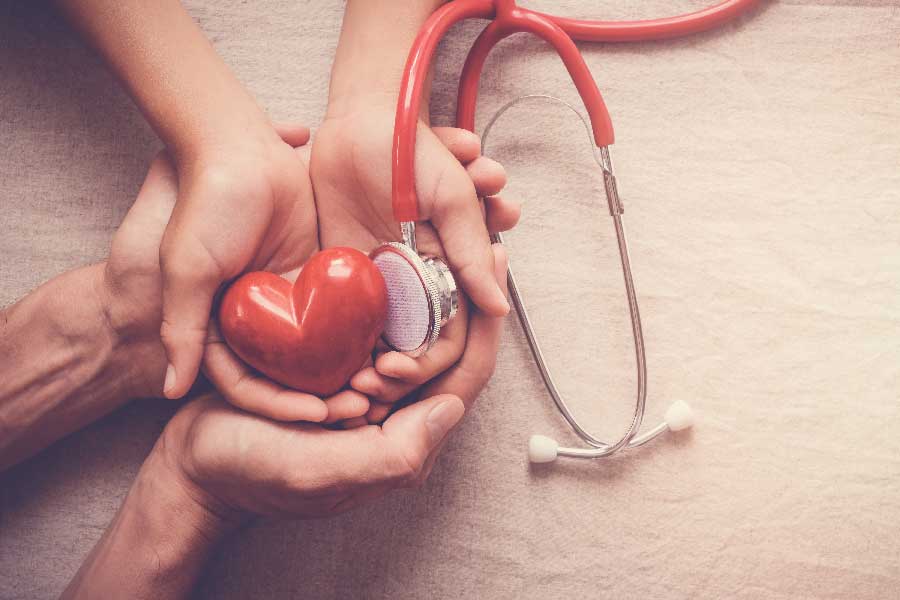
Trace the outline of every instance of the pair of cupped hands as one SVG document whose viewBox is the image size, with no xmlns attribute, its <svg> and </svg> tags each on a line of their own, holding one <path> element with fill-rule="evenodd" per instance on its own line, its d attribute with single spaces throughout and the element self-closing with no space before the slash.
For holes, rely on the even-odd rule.
<svg viewBox="0 0 900 600">
<path fill-rule="evenodd" d="M 501 246 L 490 244 L 489 234 L 512 228 L 519 218 L 518 205 L 497 195 L 506 182 L 501 165 L 481 155 L 478 136 L 464 130 L 419 124 L 416 152 L 416 187 L 420 205 L 419 248 L 423 254 L 444 256 L 465 292 L 458 315 L 443 329 L 439 341 L 424 355 L 416 359 L 379 347 L 345 389 L 327 399 L 282 387 L 243 364 L 223 341 L 211 316 L 214 296 L 222 286 L 245 271 L 268 270 L 294 279 L 305 261 L 322 247 L 349 246 L 368 252 L 381 242 L 400 238 L 391 210 L 391 154 L 393 106 L 370 104 L 363 109 L 325 117 L 311 145 L 309 128 L 297 125 L 268 125 L 249 130 L 241 141 L 189 160 L 161 154 L 153 161 L 140 192 L 114 238 L 100 287 L 110 328 L 122 342 L 137 350 L 142 375 L 137 394 L 177 398 L 187 394 L 201 369 L 218 391 L 188 402 L 167 425 L 144 468 L 153 465 L 155 479 L 166 478 L 216 521 L 235 522 L 255 514 L 312 517 L 340 512 L 392 489 L 424 481 L 448 433 L 459 421 L 493 372 L 503 316 L 508 312 L 505 283 L 506 257 Z M 412 394 L 419 400 L 392 413 L 392 404 Z"/>
</svg>

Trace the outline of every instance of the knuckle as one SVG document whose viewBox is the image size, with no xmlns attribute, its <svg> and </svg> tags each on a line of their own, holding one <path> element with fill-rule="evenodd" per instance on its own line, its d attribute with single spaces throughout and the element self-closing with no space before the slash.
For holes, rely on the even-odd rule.
<svg viewBox="0 0 900 600">
<path fill-rule="evenodd" d="M 201 325 L 194 325 L 182 323 L 174 323 L 171 319 L 164 317 L 160 327 L 160 338 L 165 345 L 174 344 L 191 343 L 204 344 L 207 334 L 207 328 L 205 323 Z"/>
</svg>

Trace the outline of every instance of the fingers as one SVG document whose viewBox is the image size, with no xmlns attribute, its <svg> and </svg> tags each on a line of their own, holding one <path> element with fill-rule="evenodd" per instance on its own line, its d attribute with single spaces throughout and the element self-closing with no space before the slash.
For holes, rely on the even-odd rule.
<svg viewBox="0 0 900 600">
<path fill-rule="evenodd" d="M 396 451 L 403 457 L 409 468 L 406 484 L 410 485 L 421 482 L 423 470 L 430 456 L 440 447 L 447 435 L 461 419 L 465 412 L 465 405 L 460 398 L 452 394 L 444 394 L 432 397 L 404 408 L 391 415 L 382 427 L 385 437 L 391 441 Z"/>
<path fill-rule="evenodd" d="M 521 215 L 521 208 L 519 204 L 513 201 L 497 196 L 488 196 L 483 199 L 485 211 L 487 227 L 490 234 L 494 234 L 504 232 L 510 230 L 515 227 L 519 220 Z"/>
<path fill-rule="evenodd" d="M 284 481 L 296 487 L 301 496 L 317 495 L 323 492 L 358 493 L 361 487 L 409 485 L 417 481 L 427 458 L 464 414 L 464 406 L 460 399 L 451 395 L 442 395 L 409 406 L 391 416 L 382 428 L 370 425 L 341 430 L 330 430 L 311 426 L 273 429 L 272 423 L 255 422 L 261 431 L 255 437 L 260 447 L 265 446 L 264 455 L 269 459 L 264 467 L 272 480 Z"/>
<path fill-rule="evenodd" d="M 373 368 L 360 373 L 351 383 L 353 387 L 376 401 L 370 409 L 367 418 L 373 423 L 381 422 L 387 415 L 390 408 L 389 404 L 396 401 L 414 391 L 415 387 L 423 384 L 450 368 L 461 356 L 465 347 L 468 303 L 461 298 L 459 313 L 442 331 L 439 339 L 433 348 L 421 357 L 413 358 L 400 352 L 386 352 L 378 355 Z M 518 204 L 500 197 L 485 198 L 485 210 L 489 230 L 491 234 L 511 229 L 517 223 L 520 212 Z M 498 274 L 502 283 L 506 284 L 505 263 L 501 267 L 504 272 Z"/>
<path fill-rule="evenodd" d="M 492 196 L 499 193 L 506 186 L 507 179 L 505 170 L 500 163 L 486 157 L 479 157 L 466 166 L 466 170 L 473 183 L 478 197 Z"/>
<path fill-rule="evenodd" d="M 230 349 L 221 338 L 215 324 L 211 323 L 203 363 L 207 376 L 229 403 L 244 410 L 279 421 L 299 421 L 322 422 L 331 416 L 331 405 L 312 395 L 286 388 L 264 376 L 252 372 Z M 362 398 L 366 408 L 360 408 L 359 394 L 352 393 L 343 396 L 339 394 L 329 400 L 333 402 L 337 413 L 357 416 L 368 411 L 368 401 Z"/>
<path fill-rule="evenodd" d="M 385 403 L 392 403 L 405 396 L 415 389 L 416 384 L 406 382 L 382 375 L 374 367 L 368 367 L 361 370 L 352 377 L 350 383 L 352 388 L 378 402 Z"/>
<path fill-rule="evenodd" d="M 481 141 L 478 136 L 470 131 L 456 127 L 433 127 L 432 130 L 437 138 L 458 161 L 465 165 L 476 191 L 479 196 L 492 196 L 499 193 L 506 184 L 506 171 L 501 164 L 496 161 L 481 155 Z"/>
<path fill-rule="evenodd" d="M 344 390 L 325 400 L 328 411 L 327 417 L 323 422 L 327 424 L 333 424 L 339 421 L 355 420 L 362 417 L 369 411 L 370 405 L 369 401 L 364 395 L 352 390 Z M 363 424 L 367 423 L 363 418 Z"/>
<path fill-rule="evenodd" d="M 169 361 L 164 384 L 164 393 L 167 398 L 179 398 L 187 392 L 197 375 L 203 354 L 212 299 L 223 278 L 221 269 L 197 237 L 189 231 L 179 231 L 179 227 L 170 222 L 163 239 L 160 251 L 160 262 L 163 284 L 163 310 L 160 336 Z"/>
<path fill-rule="evenodd" d="M 480 155 L 480 139 L 476 134 L 464 129 L 449 127 L 435 127 L 431 129 L 438 139 L 458 161 L 465 165 L 479 197 L 497 194 L 506 185 L 506 172 L 500 163 Z"/>
<path fill-rule="evenodd" d="M 437 138 L 450 152 L 460 162 L 464 164 L 471 162 L 480 156 L 481 148 L 480 137 L 474 133 L 464 129 L 452 127 L 433 127 L 431 130 Z"/>
<path fill-rule="evenodd" d="M 416 187 L 423 219 L 432 221 L 448 258 L 447 262 L 461 286 L 474 303 L 489 314 L 499 316 L 508 313 L 509 305 L 493 277 L 489 238 L 474 184 L 468 173 L 457 158 L 427 128 L 423 126 L 416 149 Z M 453 133 L 461 137 L 467 134 Z"/>
<path fill-rule="evenodd" d="M 381 354 L 375 361 L 375 370 L 381 375 L 420 386 L 447 369 L 458 360 L 464 350 L 468 319 L 468 309 L 466 299 L 461 295 L 459 299 L 459 309 L 456 315 L 441 329 L 440 336 L 432 348 L 420 357 L 414 358 L 399 352 L 392 351 Z"/>
<path fill-rule="evenodd" d="M 388 351 L 380 354 L 375 361 L 374 368 L 362 369 L 351 381 L 351 386 L 374 400 L 366 416 L 370 423 L 380 423 L 387 417 L 393 403 L 410 394 L 418 387 L 450 368 L 461 356 L 465 347 L 468 303 L 461 298 L 459 313 L 442 331 L 441 336 L 433 348 L 417 359 L 401 353 Z M 516 224 L 520 213 L 518 203 L 498 197 L 485 198 L 485 208 L 489 231 L 493 233 L 510 229 Z M 505 284 L 505 264 L 500 266 L 504 272 L 499 273 L 500 280 Z"/>
<path fill-rule="evenodd" d="M 177 176 L 175 169 L 165 152 L 160 152 L 152 162 L 146 177 L 134 202 L 113 239 L 109 260 L 113 261 L 125 256 L 132 261 L 140 254 L 142 264 L 146 264 L 148 268 L 158 268 L 158 255 L 160 243 L 176 202 L 178 189 Z"/>
<path fill-rule="evenodd" d="M 471 405 L 492 374 L 497 356 L 503 323 L 502 318 L 494 317 L 476 309 L 470 317 L 465 351 L 457 364 L 438 379 L 426 386 L 423 392 L 424 396 L 451 393 L 462 399 L 467 407 Z M 502 245 L 496 244 L 492 247 L 494 259 L 494 275 L 505 293 L 506 285 L 507 255 Z"/>
<path fill-rule="evenodd" d="M 436 229 L 447 255 L 447 262 L 463 289 L 476 305 L 489 314 L 496 316 L 505 315 L 510 309 L 504 295 L 493 277 L 492 258 L 487 230 L 472 182 L 459 163 L 445 164 L 443 172 L 439 175 L 433 187 L 419 197 L 431 201 L 430 218 Z"/>
<path fill-rule="evenodd" d="M 309 127 L 295 123 L 274 123 L 273 126 L 276 132 L 284 142 L 293 147 L 299 147 L 308 143 L 310 138 L 310 131 Z"/>
<path fill-rule="evenodd" d="M 468 410 L 485 384 L 493 373 L 502 329 L 502 318 L 491 317 L 479 311 L 473 311 L 469 326 L 466 349 L 458 364 L 423 390 L 423 396 L 452 393 L 458 395 Z M 505 250 L 500 244 L 494 244 L 493 249 L 495 260 L 495 274 L 506 292 L 506 275 L 508 260 Z M 429 475 L 443 442 L 432 451 L 419 473 L 420 482 Z"/>
<path fill-rule="evenodd" d="M 361 370 L 351 379 L 350 385 L 356 390 L 374 400 L 366 415 L 369 423 L 381 423 L 391 411 L 392 404 L 414 392 L 417 388 L 446 370 L 458 360 L 464 349 L 467 323 L 467 304 L 465 299 L 461 297 L 460 310 L 442 332 L 436 344 L 425 355 L 415 358 L 399 352 L 389 351 L 378 356 L 373 367 L 368 367 Z"/>
</svg>

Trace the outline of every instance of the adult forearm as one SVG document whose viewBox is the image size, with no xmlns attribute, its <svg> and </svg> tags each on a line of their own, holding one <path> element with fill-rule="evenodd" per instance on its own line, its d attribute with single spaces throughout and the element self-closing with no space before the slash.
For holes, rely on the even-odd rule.
<svg viewBox="0 0 900 600">
<path fill-rule="evenodd" d="M 180 164 L 200 156 L 211 148 L 221 147 L 242 135 L 250 142 L 253 135 L 274 135 L 264 113 L 217 54 L 198 26 L 177 0 L 59 0 L 59 4 L 75 26 L 101 54 L 124 84 L 143 112 Z"/>
<path fill-rule="evenodd" d="M 358 99 L 365 98 L 369 101 L 379 97 L 389 103 L 395 103 L 408 53 L 418 32 L 425 21 L 445 1 L 441 0 L 348 0 L 332 71 L 329 99 L 329 116 L 340 116 L 342 112 L 353 110 Z"/>
<path fill-rule="evenodd" d="M 95 265 L 67 273 L 48 282 L 11 307 L 0 312 L 0 451 L 0 471 L 35 453 L 58 439 L 115 409 L 141 388 L 143 381 L 122 340 L 114 334 L 105 317 L 102 287 L 102 265 Z"/>
<path fill-rule="evenodd" d="M 123 505 L 62 596 L 66 599 L 122 598 L 164 600 L 188 597 L 212 548 L 233 527 L 194 499 L 187 482 L 179 480 L 158 449 L 159 443 L 142 467 Z"/>
</svg>

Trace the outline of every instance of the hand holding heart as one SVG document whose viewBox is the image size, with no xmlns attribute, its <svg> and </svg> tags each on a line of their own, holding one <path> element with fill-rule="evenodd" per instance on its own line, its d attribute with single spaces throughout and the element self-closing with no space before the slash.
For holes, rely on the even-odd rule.
<svg viewBox="0 0 900 600">
<path fill-rule="evenodd" d="M 161 313 L 161 281 L 158 258 L 159 244 L 177 199 L 177 178 L 171 162 L 162 154 L 153 163 L 139 195 L 115 237 L 106 270 L 106 292 L 110 298 L 110 320 L 146 349 L 147 395 L 160 395 L 166 362 L 165 353 L 157 335 Z M 329 385 L 317 390 L 324 398 L 290 389 L 251 369 L 226 346 L 215 322 L 211 322 L 204 358 L 204 371 L 226 399 L 245 410 L 280 420 L 293 421 L 337 422 L 360 417 L 370 410 L 369 394 L 348 388 L 329 397 L 328 393 L 353 374 L 360 365 L 348 366 L 356 357 L 338 366 L 329 378 Z M 301 189 L 286 225 L 295 229 L 286 238 L 306 240 L 303 244 L 289 244 L 279 248 L 256 267 L 284 274 L 289 280 L 318 249 L 316 210 L 312 186 L 307 177 L 307 186 Z M 288 143 L 299 146 L 308 140 L 308 129 L 291 126 L 278 128 Z M 414 377 L 405 380 L 401 377 L 388 382 L 407 392 L 426 380 Z M 266 278 L 283 292 L 290 283 L 274 274 L 252 276 Z M 462 157 L 473 152 L 471 146 L 461 148 L 450 143 L 450 149 Z M 296 169 L 307 172 L 299 147 L 296 156 Z M 356 378 L 364 382 L 374 370 L 365 366 Z M 457 317 L 464 340 L 466 316 L 461 312 Z M 442 135 L 451 137 L 456 130 L 445 129 Z M 429 250 L 440 252 L 439 244 L 432 244 Z M 366 339 L 364 344 L 357 342 L 357 348 L 371 343 Z M 381 421 L 386 414 L 385 409 L 376 420 Z M 360 290 L 351 290 L 347 294 L 358 295 Z M 472 178 L 478 184 L 477 172 Z M 513 210 L 499 211 L 509 215 Z M 336 360 L 334 355 L 324 362 Z"/>
</svg>

